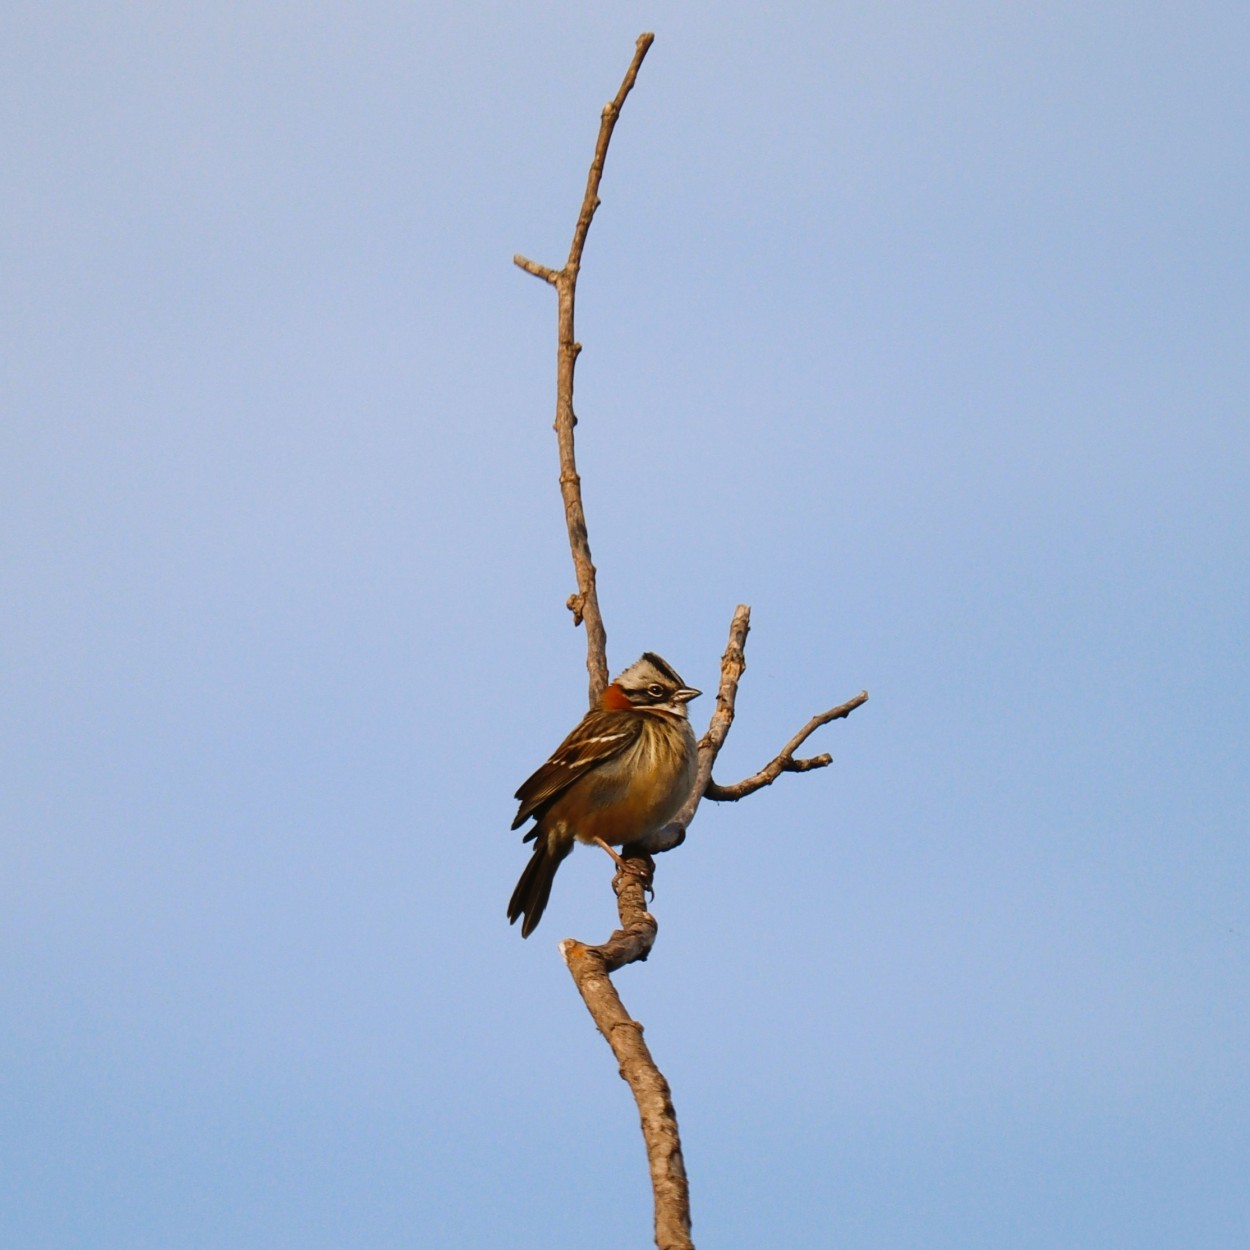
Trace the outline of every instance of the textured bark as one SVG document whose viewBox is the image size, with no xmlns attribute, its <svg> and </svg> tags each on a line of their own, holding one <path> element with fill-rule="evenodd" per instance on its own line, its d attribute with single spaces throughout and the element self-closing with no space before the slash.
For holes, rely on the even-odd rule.
<svg viewBox="0 0 1250 1250">
<path fill-rule="evenodd" d="M 575 365 L 582 346 L 576 341 L 574 320 L 576 288 L 585 242 L 600 200 L 598 193 L 610 140 L 624 103 L 635 83 L 637 74 L 655 35 L 646 32 L 638 38 L 634 57 L 615 98 L 604 107 L 595 150 L 567 261 L 560 271 L 547 268 L 516 254 L 513 263 L 555 286 L 558 303 L 557 389 L 555 422 L 560 464 L 559 480 L 578 591 L 566 601 L 576 624 L 586 624 L 589 705 L 593 707 L 609 682 L 606 654 L 606 633 L 597 597 L 596 570 L 591 555 L 579 477 L 575 462 L 574 429 L 577 420 L 573 404 Z"/>
<path fill-rule="evenodd" d="M 612 1049 L 638 1106 L 653 1188 L 655 1237 L 659 1250 L 692 1250 L 689 1194 L 677 1122 L 669 1087 L 643 1039 L 643 1027 L 625 1010 L 609 974 L 629 963 L 647 960 L 656 939 L 657 926 L 645 903 L 655 870 L 651 855 L 680 845 L 702 798 L 737 800 L 769 784 L 784 772 L 801 772 L 826 766 L 830 755 L 795 760 L 794 753 L 819 726 L 846 716 L 868 698 L 866 693 L 811 719 L 769 764 L 752 776 L 725 788 L 711 780 L 712 769 L 733 721 L 737 688 L 746 667 L 745 643 L 750 624 L 750 607 L 739 604 L 732 618 L 715 707 L 707 731 L 700 741 L 697 780 L 688 802 L 672 823 L 638 843 L 624 847 L 613 883 L 621 926 L 600 946 L 566 938 L 560 945 L 561 954 L 594 1021 Z M 590 705 L 594 707 L 609 681 L 604 630 L 575 455 L 574 374 L 581 345 L 576 341 L 574 321 L 576 285 L 588 231 L 600 202 L 598 193 L 611 134 L 654 36 L 643 33 L 617 95 L 603 109 L 597 142 L 568 257 L 562 269 L 551 269 L 517 254 L 513 263 L 556 288 L 557 298 L 557 375 L 555 428 L 559 453 L 559 482 L 578 590 L 566 601 L 576 625 L 585 624 Z"/>
<path fill-rule="evenodd" d="M 657 925 L 645 906 L 645 892 L 650 885 L 654 865 L 648 855 L 627 851 L 613 881 L 622 927 L 600 946 L 590 946 L 569 938 L 560 943 L 561 954 L 594 1021 L 615 1054 L 622 1078 L 629 1084 L 638 1108 L 653 1189 L 655 1241 L 660 1250 L 692 1250 L 689 1192 L 677 1121 L 669 1087 L 643 1039 L 643 1026 L 628 1014 L 608 974 L 627 963 L 646 959 L 655 940 Z"/>
</svg>

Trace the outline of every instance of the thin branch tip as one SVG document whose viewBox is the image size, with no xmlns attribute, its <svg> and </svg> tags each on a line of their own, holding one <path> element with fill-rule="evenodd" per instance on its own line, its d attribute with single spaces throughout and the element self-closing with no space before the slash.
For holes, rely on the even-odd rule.
<svg viewBox="0 0 1250 1250">
<path fill-rule="evenodd" d="M 827 753 L 812 757 L 796 759 L 794 753 L 817 729 L 836 720 L 845 719 L 853 711 L 867 701 L 868 696 L 866 690 L 842 704 L 814 716 L 786 744 L 777 756 L 756 773 L 732 785 L 723 786 L 713 781 L 709 773 L 703 795 L 715 801 L 737 801 L 773 783 L 778 777 L 787 772 L 801 773 L 827 767 L 832 763 L 832 756 Z"/>
<path fill-rule="evenodd" d="M 559 285 L 560 273 L 536 262 L 518 253 L 513 255 L 513 263 L 524 271 L 553 285 Z"/>
</svg>

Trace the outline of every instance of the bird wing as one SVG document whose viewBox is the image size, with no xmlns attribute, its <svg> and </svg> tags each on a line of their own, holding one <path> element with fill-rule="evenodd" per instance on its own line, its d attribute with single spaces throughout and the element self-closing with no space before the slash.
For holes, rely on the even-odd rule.
<svg viewBox="0 0 1250 1250">
<path fill-rule="evenodd" d="M 642 728 L 642 717 L 634 715 L 623 716 L 618 713 L 594 711 L 586 716 L 552 754 L 550 758 L 520 786 L 515 796 L 520 802 L 520 807 L 511 827 L 515 830 L 541 807 L 565 791 L 568 786 L 592 767 L 620 754 L 636 742 Z"/>
</svg>

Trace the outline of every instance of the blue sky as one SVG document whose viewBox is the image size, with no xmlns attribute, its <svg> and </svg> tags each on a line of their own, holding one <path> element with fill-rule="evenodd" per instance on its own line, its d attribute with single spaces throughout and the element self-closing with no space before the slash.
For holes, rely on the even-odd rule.
<svg viewBox="0 0 1250 1250">
<path fill-rule="evenodd" d="M 872 702 L 813 741 L 835 764 L 734 805 L 709 805 L 657 875 L 658 949 L 618 982 L 675 1090 L 701 1247 L 1232 1248 L 1250 1235 L 1250 932 L 1247 774 L 1250 598 L 1247 174 L 1250 16 L 1237 4 L 708 5 L 129 5 L 12 4 L 0 39 L 3 567 L 0 828 L 0 1243 L 34 1249 L 641 1246 L 651 1233 L 637 1115 L 554 950 L 561 936 L 605 937 L 613 921 L 606 857 L 581 850 L 563 868 L 541 929 L 524 943 L 503 912 L 524 860 L 510 795 L 584 710 L 584 642 L 562 605 L 573 584 L 554 474 L 554 298 L 510 257 L 564 258 L 599 119 L 644 28 L 658 35 L 614 140 L 579 292 L 579 456 L 614 672 L 651 648 L 710 691 L 735 603 L 755 611 L 738 719 L 716 772 L 726 782 L 758 768 L 808 716 L 867 687 Z"/>
</svg>

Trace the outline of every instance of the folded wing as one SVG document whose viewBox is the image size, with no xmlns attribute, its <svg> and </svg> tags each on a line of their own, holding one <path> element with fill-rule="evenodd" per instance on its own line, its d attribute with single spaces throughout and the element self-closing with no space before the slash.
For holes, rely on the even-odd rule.
<svg viewBox="0 0 1250 1250">
<path fill-rule="evenodd" d="M 515 829 L 561 794 L 590 768 L 620 754 L 636 742 L 642 729 L 642 718 L 637 716 L 624 717 L 610 712 L 590 712 L 556 750 L 548 760 L 523 783 L 515 794 L 521 805 L 511 827 Z"/>
</svg>

